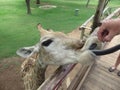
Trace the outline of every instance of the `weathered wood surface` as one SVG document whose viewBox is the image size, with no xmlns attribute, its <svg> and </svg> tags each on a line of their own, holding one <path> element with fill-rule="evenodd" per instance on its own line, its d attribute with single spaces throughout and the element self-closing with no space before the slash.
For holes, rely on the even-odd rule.
<svg viewBox="0 0 120 90">
<path fill-rule="evenodd" d="M 120 14 L 120 8 L 117 9 L 107 17 L 106 17 L 105 21 L 107 19 L 111 19 L 111 18 L 116 16 L 117 18 Z"/>
<path fill-rule="evenodd" d="M 58 68 L 51 77 L 46 80 L 37 90 L 57 90 L 57 89 L 64 79 L 69 72 L 73 69 L 76 64 L 68 64 L 70 65 L 65 65 Z"/>
<path fill-rule="evenodd" d="M 72 82 L 68 88 L 67 90 L 76 90 L 79 84 L 80 88 L 88 74 L 94 63 L 90 64 L 92 65 L 86 66 L 85 65 L 81 67 L 72 81 Z"/>
<path fill-rule="evenodd" d="M 95 66 L 94 64 L 94 67 L 87 77 L 86 78 L 84 83 L 80 88 L 78 84 L 78 88 L 75 90 L 120 90 L 120 84 L 119 86 L 120 80 L 120 78 L 114 73 L 115 74 L 111 74 L 108 70 L 108 68 L 114 64 L 116 59 L 117 59 L 118 53 L 119 52 L 116 52 L 110 56 L 108 55 L 104 56 L 100 59 L 97 62 Z M 104 20 L 110 19 L 114 17 L 114 16 L 118 17 L 120 14 L 120 8 L 117 9 L 107 17 Z M 120 36 L 118 36 L 117 39 L 113 39 L 111 43 L 104 48 L 107 48 L 113 46 L 120 42 Z M 120 65 L 119 68 L 120 70 Z"/>
<path fill-rule="evenodd" d="M 78 90 L 120 90 L 120 77 L 118 76 L 117 75 L 118 70 L 120 70 L 120 66 L 117 68 L 119 69 L 114 72 L 109 72 L 108 69 L 110 66 L 111 68 L 112 64 L 113 66 L 116 60 L 118 55 L 119 55 L 119 51 L 116 52 L 108 55 L 102 56 L 101 57 L 101 58 L 97 60 L 96 64 L 94 66 L 91 71 L 88 75 L 84 82 L 84 83 L 81 88 L 81 89 Z M 105 46 L 105 48 L 108 48 L 113 46 L 117 44 L 119 44 L 120 40 L 120 35 L 118 36 L 116 36 L 110 43 Z"/>
</svg>

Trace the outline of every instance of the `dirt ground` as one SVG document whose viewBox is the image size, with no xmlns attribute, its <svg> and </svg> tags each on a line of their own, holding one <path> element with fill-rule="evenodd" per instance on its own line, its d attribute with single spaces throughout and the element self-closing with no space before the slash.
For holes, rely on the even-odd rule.
<svg viewBox="0 0 120 90">
<path fill-rule="evenodd" d="M 20 72 L 21 65 L 24 60 L 25 59 L 23 59 L 19 57 L 11 57 L 13 58 L 8 58 L 1 60 L 0 61 L 0 90 L 24 90 L 23 80 L 22 80 Z M 46 74 L 47 72 L 46 77 L 46 78 L 52 75 L 52 74 L 58 66 L 54 66 L 53 68 L 53 66 L 49 66 L 47 69 Z"/>
<path fill-rule="evenodd" d="M 20 66 L 23 60 L 24 59 L 22 59 L 15 57 L 11 57 L 13 58 L 9 58 L 2 60 L 0 60 L 1 61 L 0 64 L 0 90 L 24 90 L 23 83 L 23 82 L 20 75 Z"/>
<path fill-rule="evenodd" d="M 22 62 L 25 60 L 19 57 L 11 57 L 13 58 L 8 58 L 1 60 L 0 61 L 0 90 L 24 90 L 24 87 L 20 72 L 20 67 L 22 63 Z M 67 76 L 70 77 L 66 79 L 63 84 L 60 88 L 59 90 L 66 90 L 66 81 L 71 81 L 72 78 L 73 79 L 77 72 L 78 69 L 79 71 L 80 65 L 78 65 L 71 71 L 70 75 Z M 46 78 L 52 75 L 55 70 L 56 70 L 58 66 L 49 66 L 47 69 L 46 74 Z M 66 80 L 69 79 L 70 79 L 70 80 Z"/>
</svg>

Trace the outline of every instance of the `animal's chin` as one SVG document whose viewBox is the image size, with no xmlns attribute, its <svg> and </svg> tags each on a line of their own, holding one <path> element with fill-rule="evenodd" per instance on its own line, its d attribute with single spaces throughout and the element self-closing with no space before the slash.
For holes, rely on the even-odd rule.
<svg viewBox="0 0 120 90">
<path fill-rule="evenodd" d="M 68 53 L 64 51 L 65 52 L 59 52 L 55 51 L 57 52 L 50 52 L 49 55 L 48 59 L 46 63 L 51 64 L 62 65 L 72 63 L 76 63 L 77 59 L 76 55 L 72 52 L 68 52 Z"/>
</svg>

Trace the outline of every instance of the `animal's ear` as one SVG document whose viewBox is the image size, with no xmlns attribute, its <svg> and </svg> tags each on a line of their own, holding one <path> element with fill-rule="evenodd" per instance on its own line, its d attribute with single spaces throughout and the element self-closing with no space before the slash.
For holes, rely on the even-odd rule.
<svg viewBox="0 0 120 90">
<path fill-rule="evenodd" d="M 29 47 L 25 47 L 18 49 L 16 53 L 18 53 L 16 54 L 24 58 L 27 58 L 34 54 L 35 50 L 35 47 L 33 46 Z"/>
<path fill-rule="evenodd" d="M 41 37 L 49 33 L 49 31 L 48 31 L 44 29 L 43 29 L 41 24 L 39 24 L 37 25 L 39 32 L 40 30 L 40 33 Z"/>
</svg>

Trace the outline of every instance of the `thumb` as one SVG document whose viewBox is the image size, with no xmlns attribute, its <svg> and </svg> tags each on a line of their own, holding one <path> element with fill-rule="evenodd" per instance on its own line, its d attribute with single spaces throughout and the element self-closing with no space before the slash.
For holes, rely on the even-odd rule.
<svg viewBox="0 0 120 90">
<path fill-rule="evenodd" d="M 104 41 L 108 41 L 107 42 L 111 41 L 114 36 L 115 36 L 114 32 L 109 32 L 109 33 L 104 39 Z"/>
</svg>

